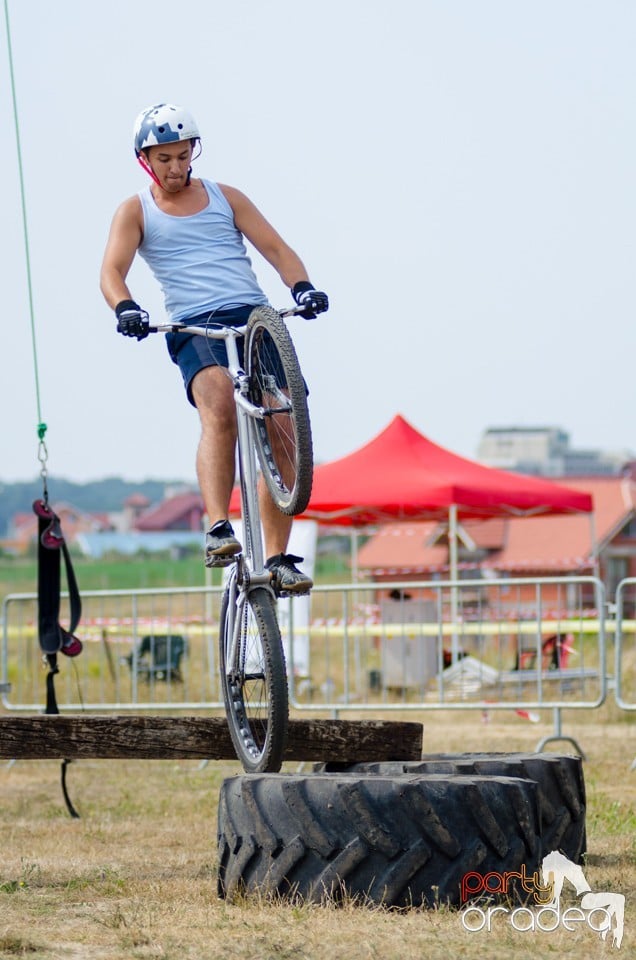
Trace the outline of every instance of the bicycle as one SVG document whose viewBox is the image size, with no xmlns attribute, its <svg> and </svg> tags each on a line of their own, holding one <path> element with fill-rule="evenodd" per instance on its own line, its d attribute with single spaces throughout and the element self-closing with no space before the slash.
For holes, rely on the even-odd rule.
<svg viewBox="0 0 636 960">
<path fill-rule="evenodd" d="M 219 640 L 221 684 L 230 734 L 237 756 L 246 772 L 277 772 L 281 767 L 286 742 L 288 718 L 288 690 L 284 652 L 276 610 L 276 594 L 270 572 L 266 569 L 257 492 L 257 460 L 267 488 L 279 510 L 290 516 L 304 512 L 310 497 L 313 473 L 312 440 L 306 390 L 295 349 L 283 319 L 302 312 L 303 306 L 279 311 L 262 305 L 253 309 L 245 325 L 233 328 L 211 320 L 203 326 L 164 324 L 150 326 L 150 331 L 189 334 L 224 340 L 228 356 L 228 374 L 233 381 L 238 427 L 238 466 L 244 535 L 243 552 L 233 558 L 221 605 Z M 237 338 L 245 336 L 243 368 L 239 361 Z"/>
</svg>

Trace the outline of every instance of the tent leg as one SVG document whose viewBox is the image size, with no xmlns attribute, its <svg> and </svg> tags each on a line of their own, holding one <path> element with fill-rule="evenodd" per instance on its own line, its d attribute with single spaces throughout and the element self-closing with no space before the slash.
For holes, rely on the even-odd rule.
<svg viewBox="0 0 636 960">
<path fill-rule="evenodd" d="M 451 639 L 451 664 L 459 662 L 459 639 L 457 630 L 458 616 L 458 587 L 456 583 L 458 575 L 458 544 L 457 521 L 457 505 L 452 504 L 449 509 L 448 539 L 449 543 L 449 569 L 451 584 L 450 593 L 451 615 L 452 632 Z"/>
</svg>

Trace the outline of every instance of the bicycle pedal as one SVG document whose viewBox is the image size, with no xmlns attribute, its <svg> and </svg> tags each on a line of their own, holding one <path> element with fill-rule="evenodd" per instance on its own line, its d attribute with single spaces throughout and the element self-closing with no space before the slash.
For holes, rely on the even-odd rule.
<svg viewBox="0 0 636 960">
<path fill-rule="evenodd" d="M 205 566 L 208 568 L 224 568 L 230 566 L 237 558 L 238 554 L 228 554 L 226 555 L 210 555 L 205 557 Z"/>
<path fill-rule="evenodd" d="M 275 579 L 271 582 L 276 597 L 282 599 L 304 597 L 310 596 L 311 588 L 301 591 L 281 590 L 276 584 Z"/>
</svg>

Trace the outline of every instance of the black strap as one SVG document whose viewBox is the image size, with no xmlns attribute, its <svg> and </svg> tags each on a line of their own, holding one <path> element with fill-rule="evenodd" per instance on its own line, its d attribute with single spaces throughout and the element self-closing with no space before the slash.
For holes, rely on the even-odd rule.
<svg viewBox="0 0 636 960">
<path fill-rule="evenodd" d="M 80 815 L 76 810 L 73 805 L 68 792 L 66 782 L 66 774 L 68 765 L 73 762 L 68 759 L 63 759 L 61 766 L 61 783 L 62 791 L 67 808 L 68 811 L 71 817 L 79 819 Z"/>
<path fill-rule="evenodd" d="M 68 631 L 69 634 L 73 635 L 81 619 L 81 599 L 78 586 L 69 551 L 65 541 L 62 541 L 62 553 L 64 558 L 66 577 L 69 595 L 70 611 L 70 621 Z"/>
<path fill-rule="evenodd" d="M 60 556 L 59 549 L 52 549 L 44 546 L 43 539 L 49 532 L 52 521 L 47 520 L 43 511 L 38 513 L 38 631 L 40 647 L 46 656 L 55 656 L 61 648 L 62 640 L 59 630 L 60 586 Z"/>
<path fill-rule="evenodd" d="M 81 618 L 81 598 L 69 551 L 63 535 L 59 518 L 44 500 L 36 500 L 32 506 L 38 518 L 38 617 L 40 646 L 45 656 L 53 655 L 60 651 L 75 655 L 80 652 L 81 646 L 69 653 L 69 637 L 72 637 Z M 59 623 L 61 576 L 61 567 L 60 554 L 64 557 L 66 577 L 68 587 L 70 611 L 70 621 L 68 630 L 63 629 Z"/>
<path fill-rule="evenodd" d="M 53 512 L 45 500 L 36 500 L 32 506 L 38 518 L 38 634 L 40 646 L 49 667 L 46 679 L 46 700 L 45 715 L 59 715 L 55 691 L 54 679 L 59 670 L 56 654 L 61 651 L 72 657 L 79 654 L 82 648 L 81 642 L 73 635 L 81 617 L 81 598 L 70 555 L 62 533 L 59 517 Z M 61 576 L 61 554 L 64 558 L 69 597 L 70 615 L 69 630 L 64 629 L 59 623 Z M 61 770 L 61 786 L 67 809 L 71 817 L 79 818 L 67 792 L 66 777 L 67 766 L 71 761 L 63 759 Z"/>
<path fill-rule="evenodd" d="M 46 701 L 45 714 L 50 715 L 55 715 L 59 714 L 59 710 L 56 699 L 54 681 L 54 677 L 59 671 L 57 663 L 57 654 L 50 654 L 46 655 L 49 666 L 49 671 L 46 678 Z"/>
</svg>

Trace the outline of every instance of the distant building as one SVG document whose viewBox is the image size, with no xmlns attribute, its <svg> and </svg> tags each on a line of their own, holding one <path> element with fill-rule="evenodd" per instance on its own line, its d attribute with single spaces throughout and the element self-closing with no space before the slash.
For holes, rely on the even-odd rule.
<svg viewBox="0 0 636 960">
<path fill-rule="evenodd" d="M 50 506 L 60 519 L 65 541 L 69 544 L 74 543 L 79 535 L 86 533 L 94 533 L 112 530 L 112 524 L 106 515 L 89 513 L 67 503 L 55 502 Z M 38 519 L 34 513 L 16 513 L 10 521 L 7 539 L 3 541 L 4 548 L 18 554 L 26 552 L 31 544 L 37 542 L 38 530 Z"/>
<path fill-rule="evenodd" d="M 99 557 L 111 551 L 123 554 L 134 554 L 141 549 L 150 552 L 169 550 L 176 552 L 202 546 L 206 520 L 204 504 L 200 493 L 184 487 L 167 488 L 165 498 L 158 504 L 148 506 L 148 499 L 135 495 L 129 498 L 124 505 L 131 522 L 124 528 L 118 528 L 117 532 L 86 535 L 78 539 L 78 545 L 83 552 L 94 557 Z"/>
<path fill-rule="evenodd" d="M 618 475 L 627 461 L 631 460 L 633 455 L 626 451 L 609 452 L 597 450 L 579 450 L 571 448 L 569 433 L 557 427 L 541 426 L 529 427 L 512 426 L 508 427 L 491 427 L 484 431 L 477 450 L 477 459 L 488 466 L 533 475 L 541 475 L 550 477 Z"/>
<path fill-rule="evenodd" d="M 171 485 L 165 487 L 163 499 L 159 504 L 152 504 L 144 493 L 136 492 L 127 497 L 121 511 L 110 515 L 113 528 L 122 533 L 137 531 L 200 530 L 203 508 L 201 496 L 185 485 Z"/>
<path fill-rule="evenodd" d="M 124 502 L 123 508 L 119 511 L 111 512 L 109 516 L 113 530 L 123 532 L 131 530 L 134 526 L 136 521 L 144 511 L 148 509 L 150 505 L 150 500 L 144 494 L 137 492 L 128 496 Z"/>
<path fill-rule="evenodd" d="M 166 498 L 161 503 L 142 512 L 136 519 L 133 525 L 135 530 L 148 532 L 183 531 L 187 530 L 201 532 L 204 524 L 205 509 L 201 495 L 192 491 L 186 491 Z"/>
<path fill-rule="evenodd" d="M 90 513 L 63 502 L 54 502 L 51 507 L 60 518 L 65 541 L 91 556 L 101 556 L 104 552 L 113 551 L 129 554 L 141 549 L 150 550 L 178 549 L 201 543 L 204 524 L 205 509 L 200 494 L 188 489 L 174 494 L 175 488 L 168 488 L 167 495 L 159 504 L 151 505 L 149 500 L 142 492 L 134 493 L 126 498 L 122 510 L 106 514 Z M 38 520 L 34 513 L 15 513 L 9 524 L 7 538 L 0 541 L 2 549 L 18 554 L 26 552 L 37 540 Z"/>
</svg>

